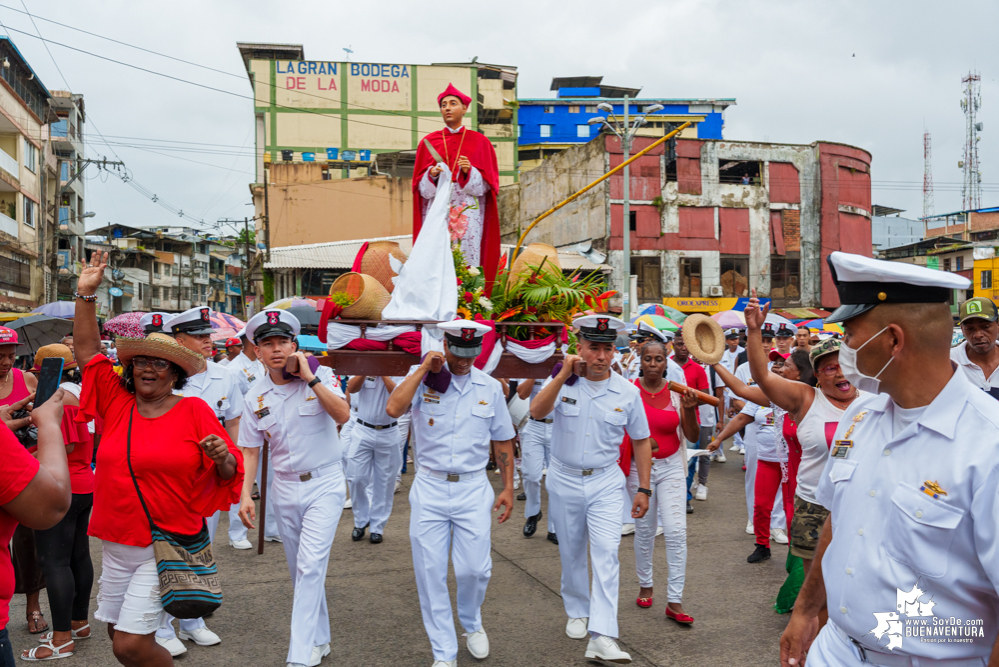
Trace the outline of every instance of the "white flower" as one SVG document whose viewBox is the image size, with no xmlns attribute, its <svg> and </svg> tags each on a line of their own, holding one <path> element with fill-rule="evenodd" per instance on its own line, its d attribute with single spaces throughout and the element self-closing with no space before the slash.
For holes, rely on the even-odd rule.
<svg viewBox="0 0 999 667">
<path fill-rule="evenodd" d="M 480 305 L 487 311 L 491 311 L 493 309 L 493 305 L 489 299 L 484 296 L 480 296 L 478 301 Z"/>
<path fill-rule="evenodd" d="M 476 277 L 480 275 L 480 271 L 475 267 L 468 267 L 468 274 L 473 277 Z"/>
</svg>

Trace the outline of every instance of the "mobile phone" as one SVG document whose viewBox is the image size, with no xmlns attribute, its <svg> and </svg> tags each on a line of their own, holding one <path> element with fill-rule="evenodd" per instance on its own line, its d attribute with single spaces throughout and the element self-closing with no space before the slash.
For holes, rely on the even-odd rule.
<svg viewBox="0 0 999 667">
<path fill-rule="evenodd" d="M 48 357 L 42 361 L 41 368 L 39 374 L 35 398 L 33 402 L 34 407 L 40 406 L 52 396 L 59 387 L 63 373 L 64 359 L 60 357 Z"/>
</svg>

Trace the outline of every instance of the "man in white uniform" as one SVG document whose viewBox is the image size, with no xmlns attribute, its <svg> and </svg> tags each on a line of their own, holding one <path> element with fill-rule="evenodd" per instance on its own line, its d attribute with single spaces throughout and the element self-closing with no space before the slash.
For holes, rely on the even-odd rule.
<svg viewBox="0 0 999 667">
<path fill-rule="evenodd" d="M 458 645 L 447 583 L 449 551 L 452 557 L 456 581 L 458 616 L 467 635 L 467 648 L 474 658 L 483 659 L 489 655 L 489 641 L 482 624 L 481 608 L 491 573 L 491 511 L 504 507 L 498 522 L 506 522 L 513 510 L 514 429 L 500 382 L 472 366 L 482 347 L 482 336 L 491 329 L 474 321 L 458 320 L 437 325 L 445 333 L 446 367 L 439 373 L 429 373 L 434 359 L 443 355 L 431 351 L 395 390 L 387 402 L 387 415 L 396 420 L 412 405 L 412 425 L 418 457 L 417 470 L 410 493 L 411 513 L 410 536 L 422 617 L 433 650 L 435 667 L 456 667 Z M 485 470 L 491 444 L 495 451 L 497 464 L 503 476 L 504 489 L 496 499 Z"/>
<path fill-rule="evenodd" d="M 217 365 L 224 366 L 228 366 L 232 360 L 238 357 L 241 353 L 243 344 L 238 336 L 226 339 L 225 344 L 226 357 L 219 361 Z"/>
<path fill-rule="evenodd" d="M 818 627 L 817 613 L 827 607 L 829 619 L 808 650 L 807 667 L 891 665 L 958 667 L 999 664 L 999 415 L 994 400 L 968 381 L 951 360 L 952 317 L 947 302 L 955 289 L 967 290 L 970 280 L 953 273 L 833 251 L 828 259 L 842 305 L 825 321 L 842 322 L 845 332 L 838 359 L 845 378 L 858 389 L 873 392 L 850 403 L 839 423 L 817 491 L 817 502 L 831 511 L 821 533 L 816 555 L 781 641 L 782 665 L 799 665 Z"/>
<path fill-rule="evenodd" d="M 960 307 L 960 325 L 965 338 L 960 344 L 951 349 L 950 358 L 959 365 L 971 383 L 989 394 L 994 398 L 999 399 L 999 347 L 996 342 L 999 335 L 999 315 L 995 304 L 989 298 L 978 297 L 965 301 Z"/>
<path fill-rule="evenodd" d="M 352 541 L 360 541 L 364 537 L 366 529 L 370 526 L 370 542 L 377 545 L 383 541 L 383 531 L 392 510 L 395 481 L 401 469 L 401 453 L 398 421 L 389 417 L 385 411 L 386 403 L 399 378 L 357 375 L 351 378 L 347 384 L 351 399 L 351 418 L 354 422 L 349 465 L 354 476 L 352 491 L 352 509 L 354 521 Z"/>
<path fill-rule="evenodd" d="M 547 480 L 552 513 L 559 538 L 559 549 L 562 568 L 561 593 L 568 620 L 565 633 L 573 639 L 590 638 L 584 657 L 621 664 L 630 664 L 632 658 L 617 645 L 618 630 L 617 613 L 620 574 L 618 555 L 621 538 L 622 490 L 626 480 L 617 462 L 626 429 L 631 438 L 640 484 L 632 505 L 632 517 L 641 518 L 649 508 L 651 462 L 650 430 L 638 387 L 609 370 L 616 334 L 626 326 L 619 318 L 597 315 L 578 318 L 580 356 L 568 355 L 558 374 L 542 389 L 531 404 L 531 413 L 536 419 L 554 413 L 551 459 Z M 575 376 L 573 370 L 577 361 L 586 363 L 585 377 Z M 588 573 L 587 545 L 592 557 L 593 582 L 591 591 Z"/>
<path fill-rule="evenodd" d="M 530 538 L 536 533 L 537 525 L 543 515 L 541 508 L 541 481 L 543 474 L 549 463 L 553 419 L 552 415 L 537 419 L 529 415 L 528 421 L 520 435 L 520 443 L 522 459 L 521 465 L 524 483 L 524 492 L 526 496 L 525 511 L 526 522 L 523 529 L 524 538 Z M 531 402 L 545 384 L 543 379 L 522 379 L 517 387 L 518 397 Z M 547 539 L 558 545 L 557 535 L 549 511 Z"/>
<path fill-rule="evenodd" d="M 183 389 L 173 391 L 176 395 L 201 398 L 207 403 L 228 433 L 233 442 L 237 442 L 241 409 L 242 393 L 237 382 L 226 369 L 220 367 L 211 360 L 212 347 L 211 336 L 213 331 L 210 320 L 211 309 L 199 306 L 165 320 L 164 327 L 167 333 L 172 334 L 180 345 L 203 356 L 206 361 L 205 370 L 196 375 L 189 377 Z M 173 628 L 171 616 L 165 614 L 163 623 L 156 633 L 156 640 L 174 655 L 181 655 L 186 649 L 180 639 L 191 640 L 202 647 L 221 643 L 219 636 L 207 628 L 203 619 L 180 619 L 179 639 Z M 252 546 L 246 538 L 246 530 L 238 519 L 238 504 L 234 504 L 230 512 L 229 540 L 232 547 L 239 549 L 248 549 Z M 213 541 L 220 517 L 220 510 L 206 519 L 209 536 Z"/>
<path fill-rule="evenodd" d="M 170 333 L 166 326 L 166 321 L 175 316 L 168 313 L 162 312 L 153 312 L 144 314 L 140 317 L 139 324 L 146 336 L 152 333 Z M 66 338 L 72 339 L 72 336 Z M 64 345 L 66 339 L 64 338 Z"/>
<path fill-rule="evenodd" d="M 294 589 L 289 650 L 287 656 L 288 667 L 315 666 L 330 652 L 330 628 L 325 583 L 332 543 L 343 508 L 345 484 L 337 425 L 348 420 L 349 410 L 337 378 L 329 368 L 318 365 L 313 371 L 305 354 L 296 351 L 295 338 L 300 333 L 300 321 L 285 310 L 265 310 L 250 319 L 245 330 L 268 372 L 244 399 L 240 438 L 246 468 L 255 469 L 265 437 L 269 442 L 275 478 L 270 490 Z M 252 478 L 247 475 L 244 479 L 240 516 L 248 527 L 254 528 L 255 506 L 251 498 Z M 284 367 L 292 355 L 298 359 L 298 373 L 287 374 Z"/>
<path fill-rule="evenodd" d="M 731 328 L 725 331 L 726 349 L 720 362 L 730 372 L 734 374 L 738 366 L 738 358 L 745 350 L 739 343 L 740 333 L 738 329 Z M 709 371 L 709 379 L 716 377 L 713 381 L 715 385 L 715 394 L 724 404 L 718 409 L 719 417 L 716 429 L 718 433 L 723 429 L 728 420 L 728 411 L 731 405 L 732 394 L 726 388 L 722 380 Z M 742 436 L 737 433 L 733 438 L 733 443 L 729 450 L 744 453 L 744 445 Z"/>
</svg>

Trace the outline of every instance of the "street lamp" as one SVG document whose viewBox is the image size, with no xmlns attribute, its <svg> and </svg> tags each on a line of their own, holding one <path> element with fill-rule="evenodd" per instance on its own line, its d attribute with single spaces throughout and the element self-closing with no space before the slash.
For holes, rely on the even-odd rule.
<svg viewBox="0 0 999 667">
<path fill-rule="evenodd" d="M 631 257 L 630 240 L 630 167 L 626 163 L 623 170 L 623 205 L 622 238 L 623 242 L 622 257 L 622 273 L 623 287 L 622 318 L 626 321 L 630 321 L 631 303 L 630 305 L 631 273 L 630 261 Z M 606 118 L 600 117 L 591 118 L 588 122 L 592 124 L 601 123 L 619 138 L 622 148 L 624 163 L 628 162 L 632 140 L 639 127 L 645 122 L 647 114 L 660 111 L 665 107 L 660 104 L 649 105 L 641 115 L 637 116 L 633 123 L 629 123 L 629 98 L 626 94 L 623 98 L 623 115 L 618 128 L 610 123 Z M 596 107 L 613 115 L 613 106 L 604 101 Z"/>
</svg>

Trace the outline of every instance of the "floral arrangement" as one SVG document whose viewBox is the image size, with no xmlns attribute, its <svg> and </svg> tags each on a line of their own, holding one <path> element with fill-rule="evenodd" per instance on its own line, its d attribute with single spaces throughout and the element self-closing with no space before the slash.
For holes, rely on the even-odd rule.
<svg viewBox="0 0 999 667">
<path fill-rule="evenodd" d="M 476 319 L 477 315 L 484 319 L 488 319 L 492 312 L 493 305 L 490 299 L 484 294 L 485 282 L 481 268 L 468 266 L 465 261 L 459 242 L 451 245 L 457 280 L 458 302 L 457 312 L 460 318 L 469 320 Z"/>
</svg>

